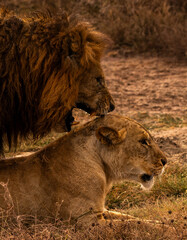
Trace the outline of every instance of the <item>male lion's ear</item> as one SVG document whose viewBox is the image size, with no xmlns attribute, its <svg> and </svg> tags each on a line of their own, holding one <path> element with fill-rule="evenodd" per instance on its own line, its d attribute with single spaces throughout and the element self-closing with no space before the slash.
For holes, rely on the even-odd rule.
<svg viewBox="0 0 187 240">
<path fill-rule="evenodd" d="M 100 142 L 104 144 L 115 145 L 120 143 L 125 139 L 126 135 L 126 129 L 124 129 L 124 128 L 119 131 L 116 130 L 112 128 L 108 127 L 101 127 L 96 130 L 96 136 L 99 140 Z"/>
<path fill-rule="evenodd" d="M 69 56 L 76 54 L 78 54 L 81 50 L 81 37 L 79 33 L 77 32 L 73 32 L 69 34 L 70 39 L 69 48 Z"/>
</svg>

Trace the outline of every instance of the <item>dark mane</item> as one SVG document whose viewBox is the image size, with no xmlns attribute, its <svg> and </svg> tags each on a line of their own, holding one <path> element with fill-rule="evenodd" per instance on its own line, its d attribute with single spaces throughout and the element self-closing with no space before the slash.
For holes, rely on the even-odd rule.
<svg viewBox="0 0 187 240">
<path fill-rule="evenodd" d="M 19 17 L 5 9 L 0 9 L 0 111 L 1 115 L 0 122 L 0 154 L 3 150 L 3 138 L 8 140 L 9 147 L 17 145 L 18 138 L 26 138 L 31 134 L 34 138 L 41 137 L 50 131 L 57 124 L 63 122 L 65 117 L 74 105 L 78 95 L 80 76 L 84 74 L 85 69 L 89 69 L 90 64 L 99 62 L 101 55 L 106 44 L 106 37 L 96 31 L 87 23 L 71 21 L 65 13 L 57 14 L 55 17 L 48 13 L 43 14 L 39 13 L 28 18 L 24 17 Z"/>
</svg>

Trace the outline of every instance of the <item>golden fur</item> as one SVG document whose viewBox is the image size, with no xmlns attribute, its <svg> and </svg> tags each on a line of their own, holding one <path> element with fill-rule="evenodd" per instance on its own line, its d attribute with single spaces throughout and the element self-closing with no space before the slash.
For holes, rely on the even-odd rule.
<svg viewBox="0 0 187 240">
<path fill-rule="evenodd" d="M 72 107 L 78 107 L 91 113 L 98 115 L 104 114 L 114 109 L 114 103 L 105 85 L 103 73 L 100 64 L 100 59 L 106 44 L 106 37 L 102 34 L 96 31 L 89 25 L 85 23 L 72 20 L 64 13 L 54 16 L 50 16 L 50 14 L 41 14 L 36 17 L 27 18 L 19 17 L 9 12 L 5 9 L 1 9 L 0 14 L 0 111 L 1 115 L 0 122 L 0 153 L 3 153 L 3 138 L 6 137 L 10 147 L 12 142 L 16 145 L 18 137 L 27 137 L 30 133 L 35 137 L 42 136 L 47 133 L 52 129 L 61 126 L 62 130 L 66 130 L 66 126 L 71 124 L 72 118 L 71 113 Z"/>
<path fill-rule="evenodd" d="M 72 131 L 56 141 L 50 144 L 41 150 L 27 157 L 12 158 L 0 161 L 0 182 L 6 184 L 10 194 L 10 198 L 15 212 L 20 215 L 24 214 L 36 216 L 43 219 L 50 217 L 57 217 L 65 221 L 70 221 L 71 223 L 90 224 L 96 221 L 103 222 L 102 215 L 104 214 L 114 215 L 117 219 L 119 214 L 105 211 L 105 198 L 112 185 L 123 180 L 130 180 L 138 182 L 146 188 L 150 188 L 153 185 L 155 177 L 161 174 L 166 163 L 166 158 L 147 130 L 135 121 L 125 117 L 108 114 L 104 117 L 97 118 L 77 130 Z M 1 196 L 0 201 L 0 207 L 4 207 L 7 202 Z M 0 195 L 3 196 L 3 190 Z"/>
</svg>

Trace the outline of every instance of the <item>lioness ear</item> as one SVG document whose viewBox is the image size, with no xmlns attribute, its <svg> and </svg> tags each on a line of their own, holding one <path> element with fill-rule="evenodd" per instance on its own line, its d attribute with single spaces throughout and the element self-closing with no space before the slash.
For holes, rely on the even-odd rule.
<svg viewBox="0 0 187 240">
<path fill-rule="evenodd" d="M 104 144 L 115 145 L 120 143 L 125 139 L 126 135 L 126 129 L 124 129 L 124 128 L 119 131 L 116 130 L 112 128 L 108 127 L 100 127 L 100 128 L 96 130 L 96 136 L 99 140 L 100 142 Z"/>
</svg>

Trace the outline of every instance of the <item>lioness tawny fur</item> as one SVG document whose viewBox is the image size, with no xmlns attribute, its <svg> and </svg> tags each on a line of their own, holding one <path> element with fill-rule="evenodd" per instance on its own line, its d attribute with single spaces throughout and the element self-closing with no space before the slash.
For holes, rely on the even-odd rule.
<svg viewBox="0 0 187 240">
<path fill-rule="evenodd" d="M 121 116 L 107 114 L 107 116 L 98 118 L 73 131 L 45 147 L 39 151 L 29 156 L 16 158 L 12 158 L 0 161 L 0 182 L 6 183 L 13 203 L 15 212 L 22 215 L 27 214 L 35 216 L 40 219 L 44 219 L 48 217 L 57 217 L 63 220 L 73 222 L 81 222 L 81 224 L 90 224 L 95 221 L 102 222 L 102 215 L 105 211 L 105 197 L 112 184 L 124 180 L 131 180 L 141 183 L 145 188 L 149 188 L 153 185 L 155 177 L 161 174 L 167 161 L 165 156 L 159 148 L 148 131 L 134 120 Z M 6 203 L 1 196 L 0 203 L 0 207 L 5 207 Z"/>
</svg>

